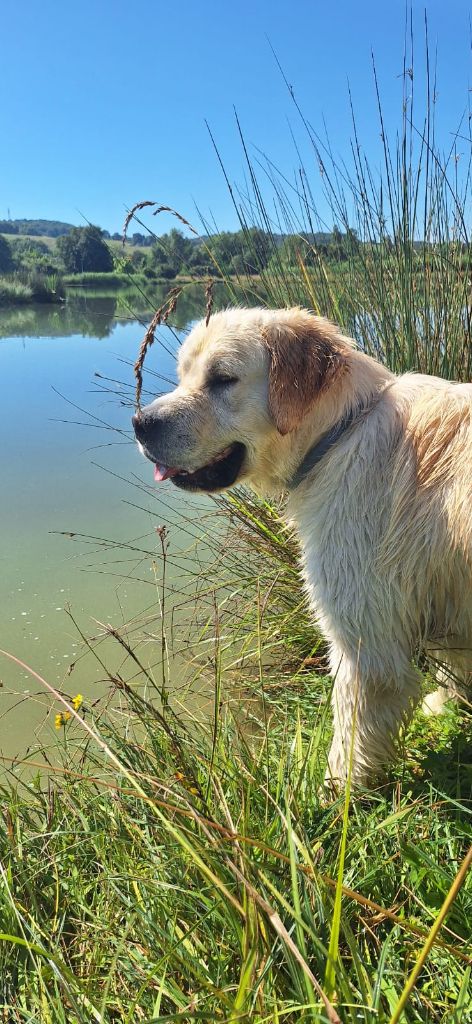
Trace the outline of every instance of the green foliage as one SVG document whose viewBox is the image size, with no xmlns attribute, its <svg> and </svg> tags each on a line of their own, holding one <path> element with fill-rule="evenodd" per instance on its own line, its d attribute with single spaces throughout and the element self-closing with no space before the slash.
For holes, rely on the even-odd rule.
<svg viewBox="0 0 472 1024">
<path fill-rule="evenodd" d="M 93 226 L 88 226 L 84 228 L 73 228 L 68 235 L 59 238 L 57 242 L 57 248 L 67 273 L 102 272 L 112 272 L 114 264 L 112 255 L 103 238 L 103 233 L 100 228 Z"/>
<path fill-rule="evenodd" d="M 14 235 L 18 235 L 18 226 L 15 222 L 6 220 L 0 220 L 0 233 L 5 234 Z"/>
<path fill-rule="evenodd" d="M 46 243 L 29 238 L 16 237 L 11 242 L 12 257 L 15 270 L 20 271 L 33 272 L 46 274 L 57 273 L 61 268 L 61 262 L 59 258 Z"/>
<path fill-rule="evenodd" d="M 48 245 L 44 242 L 30 238 L 19 237 L 11 240 L 10 243 L 11 249 L 16 263 L 22 260 L 37 256 L 49 255 L 51 251 Z"/>
<path fill-rule="evenodd" d="M 65 295 L 63 283 L 61 276 L 54 272 L 46 274 L 42 274 L 37 272 L 32 272 L 27 279 L 33 295 L 34 302 L 63 302 Z"/>
<path fill-rule="evenodd" d="M 15 235 L 43 235 L 54 238 L 59 236 L 68 234 L 72 229 L 74 225 L 58 221 L 43 219 L 18 219 L 14 220 L 0 220 L 0 233 Z"/>
<path fill-rule="evenodd" d="M 21 305 L 32 302 L 47 303 L 58 303 L 64 301 L 64 291 L 62 279 L 56 274 L 42 274 L 34 272 L 29 274 L 17 274 L 4 278 L 0 278 L 0 306 Z"/>
<path fill-rule="evenodd" d="M 217 242 L 209 236 L 208 245 L 222 269 L 231 299 L 241 302 L 241 288 L 248 303 L 258 300 L 274 307 L 301 304 L 333 320 L 366 351 L 399 372 L 411 369 L 468 381 L 472 375 L 472 321 L 470 299 L 472 248 L 469 233 L 472 155 L 459 170 L 454 148 L 438 145 L 434 103 L 428 101 L 434 92 L 429 63 L 426 59 L 425 108 L 420 114 L 414 82 L 405 70 L 401 128 L 387 135 L 376 78 L 375 83 L 379 108 L 379 131 L 383 146 L 383 163 L 380 169 L 368 161 L 353 114 L 352 166 L 339 165 L 330 144 L 323 145 L 297 107 L 301 126 L 314 153 L 320 178 L 312 182 L 309 171 L 301 166 L 298 183 L 293 186 L 268 163 L 260 172 L 261 161 L 252 162 L 244 145 L 249 187 L 240 198 L 233 189 L 232 199 L 248 247 L 244 256 L 245 272 L 238 275 L 237 291 L 230 272 L 232 238 L 224 233 Z M 323 218 L 314 197 L 321 192 L 334 226 L 330 234 L 318 231 Z M 284 236 L 273 230 L 272 224 L 285 226 Z M 259 281 L 252 280 L 252 271 L 257 270 Z"/>
<path fill-rule="evenodd" d="M 193 247 L 191 240 L 187 238 L 178 229 L 174 229 L 155 240 L 149 258 L 149 265 L 159 277 L 166 279 L 173 279 L 178 273 L 188 273 L 191 262 Z"/>
<path fill-rule="evenodd" d="M 146 247 L 152 246 L 154 242 L 153 236 L 149 234 L 145 234 L 138 232 L 134 232 L 128 239 L 129 244 L 133 246 Z M 112 235 L 113 238 L 117 237 L 120 238 L 120 236 Z"/>
<path fill-rule="evenodd" d="M 0 277 L 0 306 L 4 306 L 21 304 L 33 301 L 33 295 L 32 288 L 24 282 L 18 279 L 10 277 L 6 278 Z"/>
<path fill-rule="evenodd" d="M 133 275 L 132 269 L 119 270 L 108 272 L 94 272 L 76 273 L 64 276 L 64 283 L 69 287 L 90 287 L 103 288 L 107 290 L 111 290 L 123 288 L 129 288 L 133 280 L 136 284 L 139 280 L 139 275 Z"/>
<path fill-rule="evenodd" d="M 16 233 L 11 232 L 5 241 L 12 249 L 12 269 L 50 273 L 66 270 L 70 275 L 91 272 L 112 272 L 112 260 L 114 271 L 131 273 L 149 268 L 157 279 L 172 280 L 181 274 L 195 278 L 226 275 L 236 277 L 253 276 L 276 269 L 281 262 L 288 273 L 298 273 L 298 261 L 301 246 L 305 262 L 311 266 L 321 254 L 329 262 L 344 262 L 347 258 L 347 240 L 351 229 L 344 235 L 340 232 L 297 235 L 271 235 L 259 228 L 250 228 L 236 232 L 225 232 L 219 235 L 211 234 L 204 238 L 186 237 L 177 228 L 159 237 L 135 232 L 128 240 L 128 247 L 124 250 L 113 243 L 122 239 L 117 233 L 110 239 L 109 233 L 96 227 L 70 228 L 59 236 L 54 233 L 55 222 L 2 222 L 16 226 Z M 50 224 L 49 235 L 43 234 L 43 238 L 57 239 L 57 244 L 47 244 L 18 230 L 19 223 L 26 228 L 34 224 L 38 230 Z M 102 244 L 97 246 L 98 235 Z"/>
<path fill-rule="evenodd" d="M 104 709 L 81 708 L 90 726 L 97 714 L 96 740 L 85 747 L 79 726 L 67 724 L 50 784 L 34 779 L 18 788 L 6 783 L 0 793 L 5 826 L 0 833 L 0 1000 L 10 1024 L 31 1021 L 131 1024 L 135 1021 L 251 1021 L 255 1024 L 327 1024 L 327 1013 L 311 979 L 322 983 L 328 960 L 340 844 L 344 828 L 346 840 L 340 893 L 339 940 L 333 965 L 336 992 L 330 997 L 343 1024 L 388 1024 L 415 957 L 451 885 L 472 834 L 466 798 L 456 789 L 451 799 L 444 791 L 440 774 L 421 787 L 403 768 L 395 784 L 367 800 L 354 798 L 342 825 L 342 801 L 326 806 L 319 795 L 327 742 L 319 702 L 327 682 L 305 675 L 296 695 L 288 689 L 271 692 L 271 669 L 264 671 L 265 704 L 253 707 L 251 725 L 231 713 L 231 683 L 212 733 L 196 724 L 190 734 L 171 709 L 165 714 L 125 685 L 127 728 Z M 467 1007 L 467 972 L 471 957 L 472 876 L 467 879 L 450 912 L 447 929 L 435 943 L 405 1011 L 404 1024 L 466 1024 L 458 1009 Z M 458 763 L 454 739 L 445 754 Z"/>
<path fill-rule="evenodd" d="M 11 247 L 6 239 L 0 233 L 0 273 L 7 273 L 13 269 L 13 261 Z"/>
<path fill-rule="evenodd" d="M 201 238 L 186 238 L 178 228 L 157 238 L 148 235 L 148 244 L 152 241 L 152 251 L 149 257 L 149 265 L 162 279 L 172 279 L 179 275 L 190 275 L 194 277 L 220 276 L 255 277 L 281 263 L 289 271 L 299 272 L 298 259 L 301 251 L 308 266 L 312 265 L 321 255 L 327 262 L 345 262 L 358 243 L 356 232 L 350 227 L 343 233 L 336 228 L 331 233 L 273 234 L 259 227 L 246 227 L 238 231 L 207 235 Z M 146 238 L 143 234 L 132 234 L 130 243 L 143 245 Z"/>
<path fill-rule="evenodd" d="M 143 270 L 143 273 L 146 279 L 151 280 L 156 280 L 158 275 L 157 276 L 156 270 L 155 270 L 150 266 L 145 266 Z"/>
</svg>

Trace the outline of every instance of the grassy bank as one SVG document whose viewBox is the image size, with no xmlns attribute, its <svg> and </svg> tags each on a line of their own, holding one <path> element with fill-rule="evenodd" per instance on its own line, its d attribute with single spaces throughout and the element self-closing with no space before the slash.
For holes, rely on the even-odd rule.
<svg viewBox="0 0 472 1024">
<path fill-rule="evenodd" d="M 178 285 L 199 285 L 203 287 L 207 280 L 200 277 L 193 277 L 189 274 L 179 274 L 169 282 L 168 278 L 160 277 L 158 273 L 151 272 L 151 274 L 118 272 L 108 273 L 86 273 L 65 275 L 63 279 L 66 286 L 70 288 L 77 287 L 84 287 L 109 289 L 134 288 L 138 287 L 150 289 L 155 286 L 163 286 L 167 288 Z M 228 275 L 226 279 L 237 283 L 237 278 L 233 275 Z"/>
<path fill-rule="evenodd" d="M 109 272 L 105 273 L 91 272 L 83 272 L 85 273 L 67 274 L 63 277 L 65 285 L 70 288 L 77 287 L 86 287 L 105 288 L 110 290 L 122 288 L 128 288 L 133 284 L 143 284 L 147 283 L 146 278 L 142 275 L 135 275 L 119 272 Z"/>
<path fill-rule="evenodd" d="M 19 275 L 11 275 L 0 277 L 0 307 L 5 306 L 24 305 L 37 302 L 58 303 L 64 301 L 65 294 L 62 280 L 58 275 L 23 274 Z"/>
<path fill-rule="evenodd" d="M 384 790 L 354 799 L 346 818 L 342 799 L 325 806 L 319 796 L 327 741 L 325 702 L 330 682 L 306 674 L 280 691 L 266 674 L 263 703 L 260 689 L 244 724 L 241 705 L 230 698 L 220 677 L 220 710 L 213 730 L 195 725 L 190 729 L 130 692 L 123 695 L 127 721 L 126 739 L 122 721 L 82 706 L 78 714 L 97 737 L 94 741 L 72 717 L 63 729 L 63 758 L 50 783 L 5 784 L 1 793 L 5 828 L 0 837 L 3 886 L 0 890 L 0 1005 L 8 1022 L 173 1021 L 299 1021 L 390 1022 L 410 972 L 471 842 L 470 767 L 457 713 L 451 712 L 442 728 L 421 719 L 407 738 L 408 757 Z M 402 1021 L 467 1023 L 470 1007 L 472 881 L 470 877 L 452 906 L 445 927 L 434 943 Z"/>
</svg>

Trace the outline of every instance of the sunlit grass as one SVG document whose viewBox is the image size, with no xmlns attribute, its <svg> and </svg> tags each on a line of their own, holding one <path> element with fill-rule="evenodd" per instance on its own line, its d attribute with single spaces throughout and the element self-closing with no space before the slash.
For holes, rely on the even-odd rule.
<svg viewBox="0 0 472 1024">
<path fill-rule="evenodd" d="M 327 740 L 321 692 L 326 696 L 330 683 L 307 674 L 295 702 L 288 689 L 271 694 L 271 671 L 264 673 L 265 705 L 255 703 L 245 726 L 240 705 L 223 686 L 217 723 L 190 727 L 172 715 L 166 720 L 154 704 L 125 687 L 127 727 L 124 739 L 123 716 L 79 706 L 89 731 L 86 753 L 80 724 L 69 721 L 63 730 L 63 755 L 48 784 L 43 781 L 6 782 L 0 792 L 5 826 L 0 838 L 1 883 L 0 888 L 0 994 L 8 1021 L 252 1020 L 321 1021 L 389 1021 L 415 959 L 448 892 L 471 838 L 470 769 L 458 743 L 459 719 L 441 756 L 456 763 L 455 785 L 447 792 L 440 767 L 428 767 L 428 722 L 423 722 L 422 741 L 412 770 L 402 764 L 384 790 L 351 800 L 343 825 L 343 798 L 326 805 L 320 794 Z M 472 962 L 470 939 L 471 880 L 467 878 L 423 967 L 421 983 L 412 993 L 405 1021 L 466 1021 L 467 993 L 464 980 Z M 336 891 L 338 895 L 337 940 L 328 959 Z M 344 834 L 343 870 L 335 883 Z M 325 990 L 327 1003 L 319 996 L 318 984 Z"/>
<path fill-rule="evenodd" d="M 34 302 L 47 302 L 56 303 L 62 301 L 64 296 L 62 281 L 59 276 L 54 274 L 23 273 L 0 277 L 0 306 L 9 306 L 22 305 Z"/>
</svg>

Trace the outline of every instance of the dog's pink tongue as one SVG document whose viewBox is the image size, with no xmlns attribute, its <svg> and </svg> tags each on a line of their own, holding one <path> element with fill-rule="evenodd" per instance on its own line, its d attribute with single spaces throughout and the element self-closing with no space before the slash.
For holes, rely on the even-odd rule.
<svg viewBox="0 0 472 1024">
<path fill-rule="evenodd" d="M 171 467 L 168 467 L 162 464 L 156 464 L 154 470 L 154 478 L 156 482 L 160 482 L 165 480 L 174 476 L 178 473 L 178 470 Z"/>
</svg>

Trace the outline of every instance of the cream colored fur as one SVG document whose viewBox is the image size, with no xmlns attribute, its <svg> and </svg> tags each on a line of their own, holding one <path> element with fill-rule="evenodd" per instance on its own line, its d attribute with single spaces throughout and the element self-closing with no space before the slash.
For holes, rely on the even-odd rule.
<svg viewBox="0 0 472 1024">
<path fill-rule="evenodd" d="M 472 387 L 412 373 L 396 378 L 386 368 L 357 349 L 333 325 L 302 310 L 231 310 L 213 315 L 208 324 L 197 324 L 182 347 L 179 362 L 180 386 L 158 404 L 177 426 L 166 441 L 169 464 L 198 468 L 235 440 L 245 442 L 247 453 L 240 479 L 260 492 L 283 492 L 309 448 L 351 409 L 358 415 L 352 426 L 296 489 L 288 494 L 287 513 L 301 542 L 304 578 L 313 613 L 329 644 L 333 689 L 334 736 L 329 758 L 329 774 L 335 781 L 346 778 L 351 738 L 354 734 L 354 780 L 368 783 L 393 756 L 398 730 L 420 696 L 420 676 L 413 659 L 419 650 L 432 650 L 466 685 L 472 679 Z M 215 361 L 239 381 L 220 394 L 210 394 L 204 380 Z"/>
</svg>

